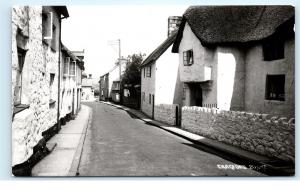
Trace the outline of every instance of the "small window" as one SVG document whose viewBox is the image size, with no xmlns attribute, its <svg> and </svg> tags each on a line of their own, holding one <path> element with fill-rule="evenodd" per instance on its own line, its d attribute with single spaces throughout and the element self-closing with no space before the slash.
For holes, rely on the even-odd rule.
<svg viewBox="0 0 300 191">
<path fill-rule="evenodd" d="M 73 61 L 70 63 L 69 74 L 71 76 L 75 76 L 75 61 Z"/>
<path fill-rule="evenodd" d="M 284 101 L 285 99 L 285 75 L 267 75 L 266 80 L 266 100 L 275 100 Z"/>
<path fill-rule="evenodd" d="M 263 47 L 262 45 L 263 51 L 264 62 L 265 61 L 270 61 L 274 60 L 283 59 L 284 57 L 284 40 L 277 36 L 279 35 L 275 35 L 267 39 L 263 42 Z"/>
<path fill-rule="evenodd" d="M 47 12 L 49 13 L 42 13 L 42 37 L 44 42 L 46 42 L 46 40 L 51 40 L 52 38 L 52 34 L 53 36 L 52 32 L 53 32 L 52 28 L 53 22 L 53 17 L 52 12 Z"/>
<path fill-rule="evenodd" d="M 146 75 L 147 77 L 151 77 L 151 66 L 148 66 L 146 69 Z"/>
<path fill-rule="evenodd" d="M 146 70 L 145 66 L 143 70 L 144 77 L 145 79 Z"/>
<path fill-rule="evenodd" d="M 193 63 L 193 59 L 194 61 L 193 56 L 193 51 L 191 50 L 187 50 L 189 51 L 184 51 L 183 54 L 183 64 L 186 66 L 192 65 Z"/>
<path fill-rule="evenodd" d="M 65 76 L 69 75 L 69 69 L 70 61 L 70 57 L 65 57 L 64 62 L 64 75 L 67 75 Z"/>
<path fill-rule="evenodd" d="M 16 84 L 14 94 L 14 105 L 16 105 L 21 104 L 21 100 L 22 84 L 22 75 L 23 67 L 25 59 L 26 51 L 20 48 L 17 49 L 18 57 L 18 66 L 16 74 Z"/>
<path fill-rule="evenodd" d="M 54 102 L 55 103 L 54 97 L 55 99 L 54 90 L 54 84 L 55 74 L 54 73 L 50 73 L 50 85 L 49 83 L 50 89 L 50 99 L 49 103 L 51 106 Z"/>
<path fill-rule="evenodd" d="M 151 104 L 151 94 L 149 94 L 149 104 Z"/>
<path fill-rule="evenodd" d="M 53 23 L 52 28 L 52 33 L 51 48 L 52 50 L 57 51 L 57 42 L 58 44 L 57 37 L 57 32 L 56 27 Z"/>
</svg>

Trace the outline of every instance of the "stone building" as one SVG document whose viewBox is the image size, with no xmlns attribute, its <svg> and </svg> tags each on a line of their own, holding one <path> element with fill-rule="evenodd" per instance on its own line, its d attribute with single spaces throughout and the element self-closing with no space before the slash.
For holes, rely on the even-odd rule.
<svg viewBox="0 0 300 191">
<path fill-rule="evenodd" d="M 60 122 L 63 115 L 62 110 L 64 105 L 62 102 L 64 99 L 62 95 L 62 87 L 66 84 L 63 82 L 63 57 L 64 51 L 61 50 L 61 20 L 69 17 L 66 6 L 13 6 L 12 11 L 12 106 L 12 159 L 13 175 L 30 175 L 30 170 L 25 172 L 24 169 L 30 169 L 41 155 L 46 152 L 45 144 L 50 137 L 60 129 Z"/>
<path fill-rule="evenodd" d="M 81 94 L 82 90 L 81 83 L 81 78 L 82 72 L 84 69 L 83 55 L 79 58 L 65 46 L 62 43 L 61 63 L 62 67 L 61 68 L 61 85 L 60 83 L 61 91 L 60 89 L 61 95 L 61 103 L 60 116 L 63 123 L 64 125 L 65 121 L 65 117 L 67 119 L 74 118 L 79 111 L 80 110 L 81 102 Z"/>
<path fill-rule="evenodd" d="M 295 104 L 294 71 L 295 50 L 294 23 L 294 8 L 291 6 L 224 6 L 192 6 L 185 11 L 176 39 L 172 48 L 173 53 L 179 53 L 179 63 L 180 79 L 184 84 L 183 105 L 190 106 L 199 106 L 229 110 L 246 111 L 260 113 L 265 113 L 288 117 L 294 117 Z"/>
</svg>

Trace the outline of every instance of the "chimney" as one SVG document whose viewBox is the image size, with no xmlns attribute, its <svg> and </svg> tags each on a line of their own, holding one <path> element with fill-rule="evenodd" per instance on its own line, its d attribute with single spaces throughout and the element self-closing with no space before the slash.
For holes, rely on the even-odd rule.
<svg viewBox="0 0 300 191">
<path fill-rule="evenodd" d="M 168 19 L 168 37 L 175 31 L 179 28 L 182 18 L 181 16 L 169 16 Z"/>
</svg>

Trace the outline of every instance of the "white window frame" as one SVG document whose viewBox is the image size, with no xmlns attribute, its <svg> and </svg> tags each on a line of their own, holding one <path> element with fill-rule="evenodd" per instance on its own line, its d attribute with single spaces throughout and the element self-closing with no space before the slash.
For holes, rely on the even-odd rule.
<svg viewBox="0 0 300 191">
<path fill-rule="evenodd" d="M 53 24 L 53 13 L 51 12 L 46 13 L 44 14 L 50 15 L 50 27 L 49 28 L 50 32 L 50 36 L 46 36 L 42 39 L 51 40 L 52 39 L 53 33 L 53 28 L 52 30 Z"/>
</svg>

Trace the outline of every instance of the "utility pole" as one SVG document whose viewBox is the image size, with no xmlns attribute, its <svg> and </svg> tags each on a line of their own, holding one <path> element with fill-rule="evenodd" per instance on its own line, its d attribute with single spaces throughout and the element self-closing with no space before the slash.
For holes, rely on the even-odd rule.
<svg viewBox="0 0 300 191">
<path fill-rule="evenodd" d="M 118 39 L 119 47 L 119 74 L 120 86 L 121 84 L 121 41 L 122 40 Z"/>
</svg>

